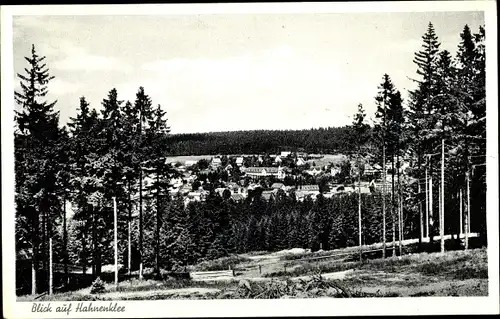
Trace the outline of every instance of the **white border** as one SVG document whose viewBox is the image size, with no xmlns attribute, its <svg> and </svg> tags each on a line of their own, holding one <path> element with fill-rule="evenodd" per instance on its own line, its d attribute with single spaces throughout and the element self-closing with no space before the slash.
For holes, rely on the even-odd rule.
<svg viewBox="0 0 500 319">
<path fill-rule="evenodd" d="M 487 205 L 489 280 L 489 297 L 440 297 L 406 298 L 266 300 L 207 300 L 193 301 L 183 300 L 118 302 L 126 307 L 126 313 L 99 313 L 89 314 L 72 312 L 68 317 L 172 317 L 255 316 L 286 316 L 387 315 L 402 314 L 417 315 L 440 314 L 495 314 L 500 312 L 499 286 L 498 205 L 498 85 L 496 41 L 497 37 L 496 1 L 427 1 L 423 2 L 369 2 L 347 3 L 295 3 L 237 4 L 103 5 L 39 6 L 5 6 L 1 8 L 1 75 L 2 93 L 13 92 L 12 15 L 87 15 L 218 14 L 271 13 L 365 12 L 481 11 L 485 11 L 485 22 L 487 30 L 487 134 L 488 138 L 487 147 Z M 14 177 L 13 154 L 13 94 L 1 94 L 2 111 L 2 215 L 3 289 L 4 318 L 43 318 L 56 317 L 56 313 L 43 314 L 31 312 L 32 302 L 16 302 L 15 292 L 14 257 L 14 196 L 13 183 Z M 54 307 L 65 302 L 51 302 Z M 96 305 L 108 304 L 104 302 L 92 302 Z"/>
</svg>

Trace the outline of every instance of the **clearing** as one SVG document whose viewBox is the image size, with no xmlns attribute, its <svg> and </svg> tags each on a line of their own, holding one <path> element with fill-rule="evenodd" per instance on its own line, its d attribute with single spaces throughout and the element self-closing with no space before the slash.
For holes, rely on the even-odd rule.
<svg viewBox="0 0 500 319">
<path fill-rule="evenodd" d="M 299 249 L 270 253 L 263 252 L 226 257 L 202 263 L 191 268 L 196 271 L 225 270 L 234 269 L 234 276 L 214 277 L 195 280 L 188 279 L 140 280 L 135 279 L 120 282 L 118 288 L 106 283 L 105 292 L 98 294 L 90 294 L 90 288 L 40 297 L 38 301 L 59 300 L 72 301 L 83 300 L 144 300 L 181 299 L 282 298 L 347 297 L 402 296 L 488 296 L 487 248 L 466 250 L 450 251 L 443 253 L 423 253 L 392 257 L 390 252 L 387 259 L 374 259 L 361 262 L 352 259 L 353 253 L 313 252 Z M 34 301 L 33 296 L 20 296 L 18 301 Z"/>
</svg>

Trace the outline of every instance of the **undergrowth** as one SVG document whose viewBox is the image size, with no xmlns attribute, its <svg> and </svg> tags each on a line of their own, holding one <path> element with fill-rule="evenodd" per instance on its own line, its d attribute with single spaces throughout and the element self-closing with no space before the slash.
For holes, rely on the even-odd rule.
<svg viewBox="0 0 500 319">
<path fill-rule="evenodd" d="M 193 269 L 195 271 L 211 271 L 228 270 L 230 266 L 232 270 L 236 265 L 244 262 L 248 262 L 252 260 L 251 258 L 235 255 L 224 257 L 212 260 L 204 261 L 194 266 Z"/>
</svg>

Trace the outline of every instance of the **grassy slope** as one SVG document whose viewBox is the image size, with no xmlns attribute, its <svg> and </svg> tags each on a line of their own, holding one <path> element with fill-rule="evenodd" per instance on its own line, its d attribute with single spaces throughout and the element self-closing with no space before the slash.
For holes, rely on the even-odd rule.
<svg viewBox="0 0 500 319">
<path fill-rule="evenodd" d="M 296 265 L 285 274 L 278 271 L 267 274 L 267 280 L 258 282 L 252 279 L 264 278 L 253 272 L 251 276 L 245 275 L 246 280 L 240 282 L 241 277 L 234 280 L 221 282 L 196 282 L 189 280 L 173 280 L 159 281 L 149 280 L 143 281 L 133 280 L 120 283 L 118 290 L 111 285 L 106 286 L 107 292 L 99 295 L 91 295 L 88 288 L 73 292 L 41 297 L 40 301 L 49 300 L 130 300 L 234 298 L 277 298 L 284 295 L 299 298 L 319 296 L 337 296 L 335 290 L 331 285 L 339 285 L 349 292 L 352 297 L 383 296 L 482 296 L 487 295 L 488 286 L 487 275 L 487 249 L 475 249 L 467 251 L 455 251 L 443 253 L 424 253 L 404 256 L 400 258 L 392 258 L 372 260 L 361 263 L 357 262 L 335 263 L 327 260 L 314 263 L 304 263 Z M 303 286 L 298 276 L 306 276 L 306 282 L 311 282 L 311 276 L 320 273 L 329 273 L 344 270 L 350 270 L 343 279 L 335 280 L 321 278 L 307 285 L 315 288 L 302 292 Z M 229 260 L 213 261 L 214 267 L 206 263 L 201 268 L 216 268 Z M 241 258 L 239 266 L 243 268 L 250 263 L 246 258 Z M 18 297 L 19 301 L 33 301 L 31 296 Z M 251 290 L 245 289 L 245 281 L 253 286 Z M 235 263 L 236 259 L 230 258 L 231 264 Z"/>
</svg>

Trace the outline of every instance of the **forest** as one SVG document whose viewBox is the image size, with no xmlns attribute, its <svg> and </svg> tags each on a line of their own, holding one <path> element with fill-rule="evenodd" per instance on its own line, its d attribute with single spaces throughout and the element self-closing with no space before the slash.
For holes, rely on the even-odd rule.
<svg viewBox="0 0 500 319">
<path fill-rule="evenodd" d="M 113 199 L 117 202 L 119 262 L 123 271 L 132 272 L 152 268 L 157 273 L 163 270 L 174 271 L 187 265 L 237 252 L 305 247 L 315 250 L 358 245 L 358 207 L 362 209 L 362 243 L 389 241 L 402 237 L 410 238 L 460 233 L 466 227 L 486 238 L 486 145 L 485 28 L 480 27 L 476 34 L 465 24 L 455 54 L 442 49 L 433 26 L 430 22 L 422 38 L 422 47 L 413 57 L 417 74 L 407 76 L 414 78 L 416 88 L 405 102 L 388 74 L 381 75 L 381 83 L 373 83 L 377 109 L 375 126 L 367 125 L 363 105 L 358 105 L 352 125 L 346 127 L 291 131 L 261 131 L 171 135 L 164 108 L 154 104 L 143 87 L 138 88 L 135 101 L 121 101 L 116 89 L 111 89 L 99 107 L 89 105 L 84 96 L 74 102 L 79 112 L 65 125 L 61 125 L 54 101 L 47 100 L 48 84 L 54 77 L 34 46 L 27 58 L 25 72 L 18 74 L 21 89 L 15 92 L 16 110 L 15 150 L 16 261 L 29 260 L 32 273 L 32 294 L 38 293 L 49 267 L 49 241 L 53 242 L 54 262 L 77 267 L 96 276 L 100 276 L 103 266 L 113 262 Z M 345 152 L 352 155 L 369 153 L 380 163 L 399 167 L 402 159 L 411 163 L 407 176 L 396 175 L 383 191 L 365 195 L 350 194 L 300 202 L 281 193 L 267 203 L 256 193 L 238 203 L 212 192 L 205 202 L 191 203 L 185 207 L 182 198 L 168 194 L 168 181 L 178 175 L 177 171 L 165 163 L 165 156 L 201 154 L 274 153 L 284 148 L 315 152 Z M 153 172 L 157 179 L 147 190 L 142 182 L 145 172 Z M 363 174 L 360 163 L 357 178 Z"/>
<path fill-rule="evenodd" d="M 282 150 L 288 150 L 294 152 L 319 153 L 323 154 L 327 153 L 332 154 L 338 153 L 347 154 L 352 154 L 353 135 L 351 126 L 345 126 L 343 127 L 334 127 L 313 129 L 295 130 L 266 130 L 244 131 L 218 132 L 186 134 L 171 134 L 168 138 L 169 154 L 174 155 L 203 155 L 210 154 L 214 155 L 221 154 L 278 154 Z"/>
</svg>

